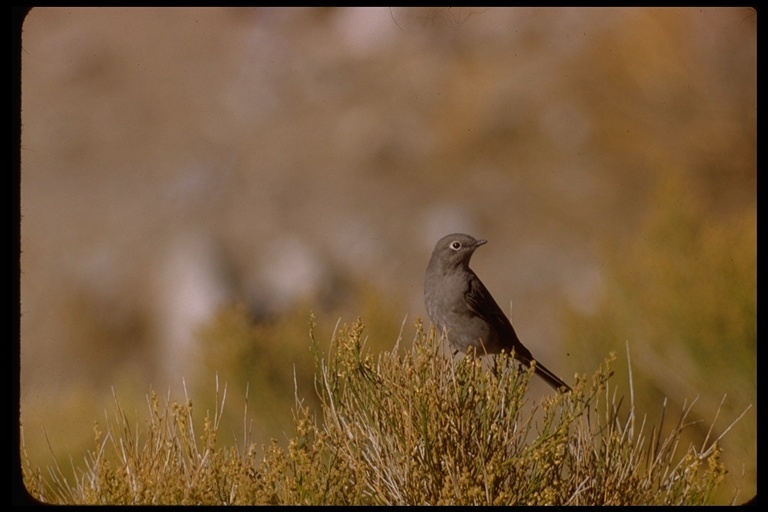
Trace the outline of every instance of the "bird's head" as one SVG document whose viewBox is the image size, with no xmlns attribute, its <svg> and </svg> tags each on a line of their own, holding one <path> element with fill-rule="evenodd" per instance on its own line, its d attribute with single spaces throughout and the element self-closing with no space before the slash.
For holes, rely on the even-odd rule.
<svg viewBox="0 0 768 512">
<path fill-rule="evenodd" d="M 451 234 L 440 239 L 437 243 L 432 254 L 430 265 L 435 265 L 443 269 L 462 267 L 467 267 L 474 251 L 480 246 L 486 243 L 486 240 L 479 240 L 467 234 Z"/>
</svg>

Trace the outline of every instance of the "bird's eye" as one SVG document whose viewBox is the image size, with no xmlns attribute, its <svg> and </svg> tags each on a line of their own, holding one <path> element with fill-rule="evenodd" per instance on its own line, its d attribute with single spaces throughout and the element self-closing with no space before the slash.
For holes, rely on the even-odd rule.
<svg viewBox="0 0 768 512">
<path fill-rule="evenodd" d="M 455 241 L 451 243 L 450 247 L 454 250 L 458 251 L 462 246 L 460 242 L 456 241 Z"/>
</svg>

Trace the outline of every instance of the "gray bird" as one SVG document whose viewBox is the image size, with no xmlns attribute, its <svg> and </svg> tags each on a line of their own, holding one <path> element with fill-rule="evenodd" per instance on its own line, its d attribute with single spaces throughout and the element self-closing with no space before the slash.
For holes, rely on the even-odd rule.
<svg viewBox="0 0 768 512">
<path fill-rule="evenodd" d="M 509 320 L 495 301 L 488 290 L 468 265 L 475 250 L 486 242 L 465 234 L 451 234 L 440 239 L 436 245 L 426 270 L 424 294 L 425 304 L 429 318 L 439 331 L 444 331 L 451 348 L 455 351 L 466 352 L 469 347 L 475 347 L 478 354 L 498 354 L 503 350 L 509 352 L 514 348 L 514 357 L 526 366 L 530 366 L 534 359 L 531 353 L 519 340 Z M 570 391 L 570 387 L 542 364 L 536 361 L 534 372 L 556 390 L 564 389 Z"/>
</svg>

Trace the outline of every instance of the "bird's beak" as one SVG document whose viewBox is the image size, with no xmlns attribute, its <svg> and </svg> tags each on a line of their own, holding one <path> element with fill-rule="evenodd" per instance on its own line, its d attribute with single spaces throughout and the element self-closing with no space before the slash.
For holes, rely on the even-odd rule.
<svg viewBox="0 0 768 512">
<path fill-rule="evenodd" d="M 474 246 L 476 248 L 487 243 L 487 240 L 476 240 Z"/>
</svg>

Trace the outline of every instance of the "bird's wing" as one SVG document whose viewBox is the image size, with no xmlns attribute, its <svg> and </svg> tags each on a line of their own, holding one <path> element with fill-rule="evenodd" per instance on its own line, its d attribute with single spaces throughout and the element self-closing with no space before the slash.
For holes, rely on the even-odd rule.
<svg viewBox="0 0 768 512">
<path fill-rule="evenodd" d="M 510 321 L 495 301 L 488 290 L 473 272 L 464 296 L 471 313 L 483 319 L 499 334 L 500 342 L 510 348 L 514 347 L 516 356 L 527 365 L 533 359 L 532 354 L 519 340 Z"/>
<path fill-rule="evenodd" d="M 516 358 L 528 366 L 534 361 L 532 354 L 519 340 L 509 320 L 495 301 L 488 290 L 476 275 L 472 273 L 465 295 L 465 301 L 469 308 L 471 313 L 486 321 L 503 338 L 499 340 L 505 347 L 514 348 Z M 536 361 L 535 372 L 556 390 L 563 389 L 567 391 L 572 390 L 569 386 L 546 367 Z"/>
</svg>

